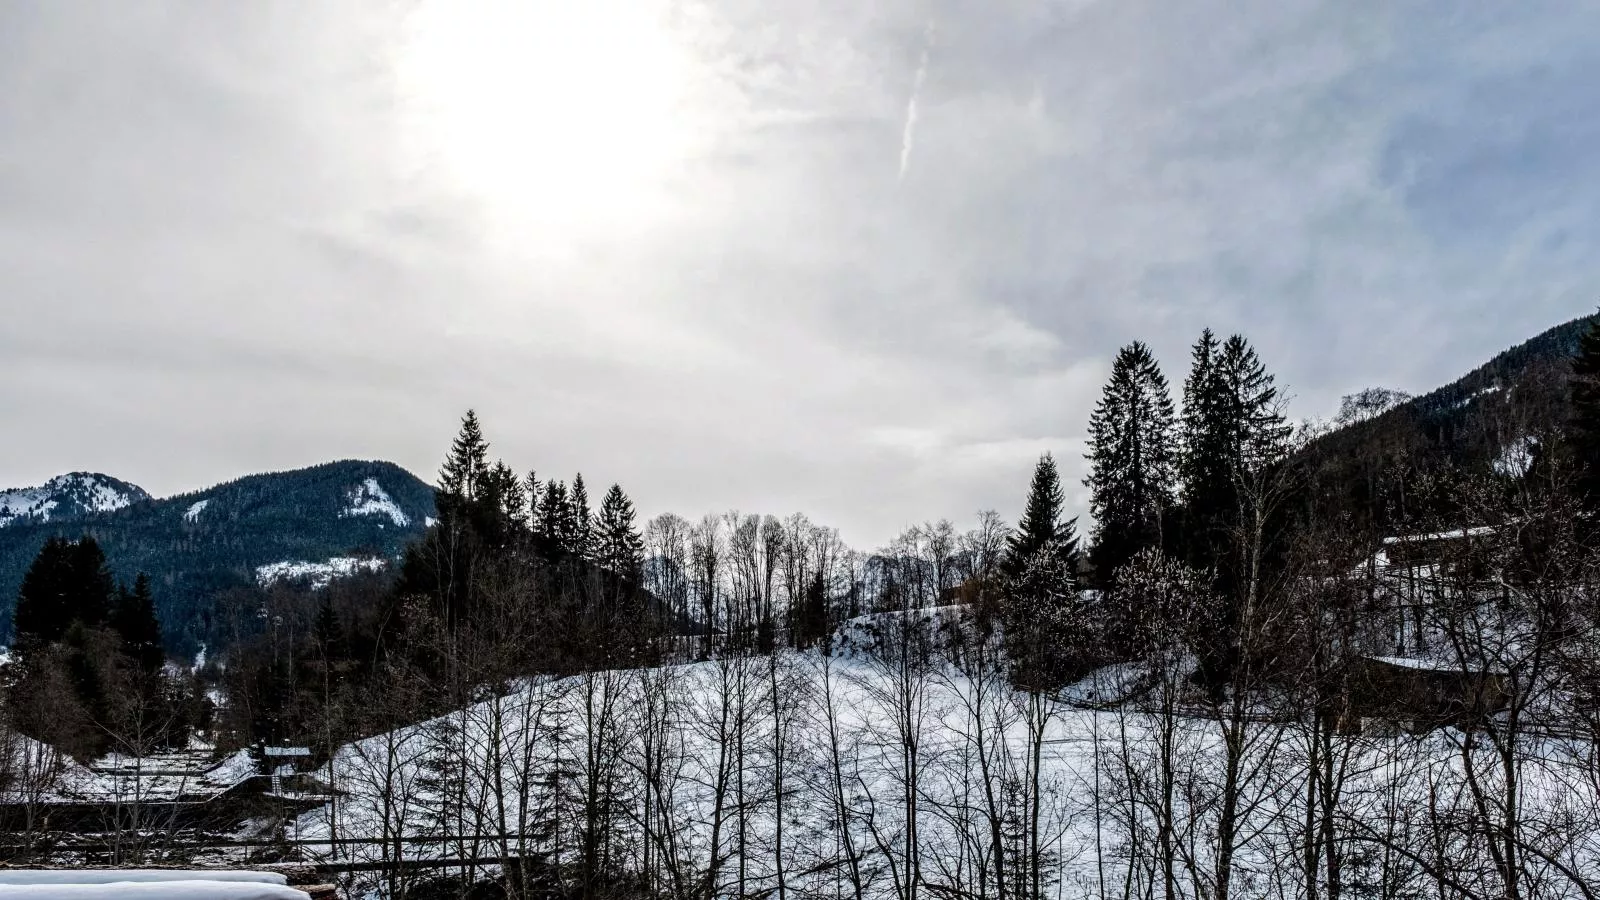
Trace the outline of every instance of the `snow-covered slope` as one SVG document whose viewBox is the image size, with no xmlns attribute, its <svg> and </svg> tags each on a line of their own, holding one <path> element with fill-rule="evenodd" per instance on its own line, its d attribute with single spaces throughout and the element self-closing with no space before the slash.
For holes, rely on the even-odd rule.
<svg viewBox="0 0 1600 900">
<path fill-rule="evenodd" d="M 21 522 L 48 522 L 116 511 L 152 498 L 140 487 L 100 473 L 76 472 L 58 476 L 39 486 L 0 491 L 0 528 Z"/>
<path fill-rule="evenodd" d="M 358 487 L 352 490 L 349 495 L 350 505 L 340 513 L 341 517 L 360 516 L 387 516 L 397 527 L 407 528 L 412 520 L 383 488 L 376 478 L 369 477 Z"/>
<path fill-rule="evenodd" d="M 998 672 L 969 674 L 941 664 L 925 672 L 862 652 L 842 659 L 804 653 L 527 681 L 513 692 L 429 721 L 341 747 L 319 777 L 348 793 L 333 818 L 328 807 L 305 814 L 297 824 L 300 837 L 415 837 L 407 857 L 450 856 L 456 844 L 438 834 L 529 834 L 553 823 L 556 846 L 574 847 L 589 765 L 620 805 L 614 825 L 619 864 L 640 871 L 658 845 L 646 840 L 639 823 L 649 822 L 679 871 L 712 883 L 711 896 L 775 896 L 780 883 L 802 896 L 830 896 L 840 861 L 853 847 L 868 900 L 895 900 L 890 874 L 907 866 L 910 845 L 943 896 L 985 896 L 977 866 L 943 865 L 991 847 L 986 815 L 1011 828 L 1036 759 L 1038 832 L 1051 881 L 1048 898 L 1094 897 L 1145 877 L 1163 801 L 1151 788 L 1163 757 L 1176 781 L 1170 813 L 1182 826 L 1173 839 L 1192 866 L 1175 871 L 1179 896 L 1196 897 L 1216 876 L 1219 797 L 1232 771 L 1241 772 L 1242 826 L 1227 851 L 1253 897 L 1300 896 L 1295 850 L 1310 734 L 1294 722 L 1250 721 L 1245 727 L 1240 766 L 1230 769 L 1224 724 L 1201 714 L 1165 717 L 1157 703 L 1085 709 L 1012 692 Z M 1494 777 L 1493 748 L 1464 749 L 1459 731 L 1409 734 L 1394 730 L 1335 738 L 1342 766 L 1337 801 L 1341 824 L 1408 833 L 1471 813 L 1467 757 L 1477 778 Z M 1581 872 L 1600 872 L 1600 835 L 1580 824 L 1596 799 L 1593 783 L 1562 780 L 1583 770 L 1583 739 L 1528 738 L 1520 788 L 1529 821 L 1561 823 L 1536 838 Z M 1123 666 L 1074 688 L 1105 701 L 1153 674 Z M 1473 879 L 1485 870 L 1461 838 L 1446 850 Z M 1351 856 L 1349 877 L 1363 881 L 1379 871 L 1379 854 Z M 356 850 L 357 859 L 379 862 L 388 852 L 382 841 Z M 1187 690 L 1181 668 L 1165 682 Z"/>
<path fill-rule="evenodd" d="M 257 583 L 264 588 L 281 581 L 306 581 L 314 590 L 325 588 L 333 579 L 352 576 L 359 573 L 380 571 L 387 563 L 382 558 L 334 557 L 322 562 L 288 561 L 259 566 L 255 571 Z"/>
</svg>

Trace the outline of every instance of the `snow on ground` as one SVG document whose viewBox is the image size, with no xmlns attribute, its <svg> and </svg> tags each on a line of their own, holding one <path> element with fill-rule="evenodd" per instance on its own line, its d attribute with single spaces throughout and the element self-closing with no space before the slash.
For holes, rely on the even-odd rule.
<svg viewBox="0 0 1600 900">
<path fill-rule="evenodd" d="M 201 514 L 207 507 L 210 501 L 209 499 L 203 499 L 191 505 L 185 512 L 183 517 L 186 522 L 193 523 L 197 522 Z"/>
<path fill-rule="evenodd" d="M 1539 442 L 1531 436 L 1523 436 L 1506 445 L 1492 464 L 1495 471 L 1502 475 L 1510 477 L 1520 477 L 1527 474 L 1533 464 L 1535 452 Z"/>
<path fill-rule="evenodd" d="M 1498 384 L 1491 384 L 1473 393 L 1464 399 L 1457 402 L 1454 408 L 1459 409 L 1467 407 L 1480 398 L 1503 391 L 1503 386 Z"/>
<path fill-rule="evenodd" d="M 206 772 L 203 778 L 206 782 L 218 785 L 230 786 L 257 773 L 257 766 L 247 750 L 240 749 Z"/>
<path fill-rule="evenodd" d="M 11 490 L 0 492 L 0 526 L 6 525 L 17 519 L 26 518 L 48 521 L 50 512 L 55 508 L 56 502 L 48 499 L 51 493 L 46 487 L 36 487 Z"/>
<path fill-rule="evenodd" d="M 580 791 L 586 748 L 620 742 L 622 798 L 670 796 L 670 803 L 651 812 L 677 859 L 694 869 L 733 852 L 731 799 L 718 806 L 718 781 L 726 785 L 735 746 L 746 750 L 750 802 L 744 865 L 753 895 L 772 893 L 778 821 L 784 822 L 783 860 L 793 888 L 831 889 L 798 873 L 822 871 L 845 837 L 875 862 L 866 896 L 879 900 L 896 896 L 885 872 L 903 864 L 907 762 L 898 731 L 910 721 L 917 730 L 917 834 L 925 866 L 941 866 L 939 878 L 959 879 L 983 838 L 984 785 L 1022 785 L 1030 754 L 1028 696 L 1012 691 L 998 672 L 975 677 L 938 662 L 911 680 L 895 662 L 859 650 L 874 632 L 869 618 L 847 625 L 839 657 L 807 652 L 525 681 L 513 692 L 434 719 L 344 746 L 317 775 L 348 798 L 300 817 L 296 833 L 305 838 L 534 832 L 553 770 L 573 779 L 563 796 Z M 1175 838 L 1204 864 L 1213 839 L 1224 744 L 1221 723 L 1180 715 L 1165 724 L 1150 703 L 1088 709 L 1046 701 L 1041 744 L 1041 832 L 1048 843 L 1055 897 L 1093 896 L 1101 873 L 1119 887 L 1130 846 L 1150 847 L 1152 765 L 1167 751 L 1179 776 L 1178 813 L 1193 821 Z M 1341 801 L 1352 820 L 1411 828 L 1443 804 L 1468 804 L 1458 732 L 1406 733 L 1339 737 L 1351 774 Z M 1248 725 L 1245 796 L 1250 818 L 1237 858 L 1243 871 L 1254 872 L 1250 896 L 1292 895 L 1298 867 L 1281 856 L 1297 820 L 1307 745 L 1291 724 L 1262 721 Z M 1594 800 L 1593 786 L 1564 784 L 1553 761 L 1585 750 L 1549 739 L 1531 754 L 1522 796 L 1530 808 L 1580 809 Z M 1153 679 L 1138 666 L 1111 666 L 1067 690 L 1071 698 L 1108 699 Z M 785 806 L 779 811 L 771 795 L 774 696 L 787 730 Z M 1600 872 L 1600 833 L 1563 834 L 1571 860 Z M 663 781 L 646 791 L 640 777 L 651 722 L 667 723 L 651 742 Z M 619 854 L 643 852 L 636 812 L 619 813 Z M 454 843 L 408 845 L 407 857 L 447 856 Z M 842 753 L 843 798 L 834 792 L 833 748 Z M 715 894 L 732 895 L 730 863 Z M 378 862 L 384 851 L 368 846 L 356 854 Z M 730 719 L 726 709 L 741 698 L 750 705 Z M 596 726 L 601 711 L 611 718 L 604 735 Z M 448 801 L 442 791 L 453 782 L 461 793 Z M 576 847 L 576 834 L 562 833 L 563 847 Z M 442 783 L 437 773 L 446 769 L 461 776 Z M 949 611 L 929 610 L 927 619 L 949 618 Z M 448 824 L 452 808 L 469 819 Z"/>
<path fill-rule="evenodd" d="M 1126 662 L 1111 665 L 1098 669 L 1079 681 L 1061 690 L 1061 698 L 1070 703 L 1087 706 L 1096 706 L 1123 702 L 1131 699 L 1152 680 L 1155 674 L 1149 664 L 1144 662 Z"/>
<path fill-rule="evenodd" d="M 53 478 L 41 486 L 0 491 L 0 528 L 22 519 L 47 523 L 60 504 L 56 497 L 68 497 L 89 512 L 98 513 L 112 512 L 130 506 L 136 498 L 93 473 L 71 473 Z"/>
<path fill-rule="evenodd" d="M 12 732 L 5 732 L 0 752 L 8 754 L 5 771 L 12 777 L 0 792 L 0 802 L 93 803 L 137 801 L 142 802 L 164 802 L 214 797 L 257 773 L 246 751 L 242 750 L 219 762 L 212 760 L 213 748 L 200 742 L 192 749 L 157 752 L 142 758 L 115 753 L 107 754 L 86 767 L 51 747 Z"/>
<path fill-rule="evenodd" d="M 68 479 L 75 479 L 80 485 L 86 483 L 90 486 L 88 495 L 83 502 L 90 511 L 101 513 L 119 510 L 131 505 L 132 499 L 128 494 L 93 476 L 79 474 L 62 477 Z"/>
<path fill-rule="evenodd" d="M 349 495 L 349 507 L 339 514 L 344 517 L 380 515 L 386 516 L 398 527 L 409 527 L 410 518 L 380 485 L 376 478 L 367 478 L 361 486 L 351 491 Z"/>
<path fill-rule="evenodd" d="M 364 572 L 377 572 L 385 567 L 386 561 L 380 558 L 344 557 L 334 557 L 323 562 L 285 561 L 261 566 L 256 569 L 256 581 L 262 587 L 268 587 L 280 581 L 309 581 L 313 589 L 324 589 L 335 578 L 349 577 Z"/>
</svg>

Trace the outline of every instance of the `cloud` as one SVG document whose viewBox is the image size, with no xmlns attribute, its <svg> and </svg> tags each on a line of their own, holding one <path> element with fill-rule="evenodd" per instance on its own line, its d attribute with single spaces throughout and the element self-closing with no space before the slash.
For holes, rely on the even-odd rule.
<svg viewBox="0 0 1600 900">
<path fill-rule="evenodd" d="M 898 173 L 898 180 L 903 181 L 909 166 L 918 114 L 917 105 L 927 75 L 929 59 L 934 37 L 933 23 L 929 21 L 926 31 L 926 35 L 918 65 L 913 76 L 913 84 L 905 115 L 905 122 L 902 134 Z"/>
<path fill-rule="evenodd" d="M 265 469 L 366 455 L 433 472 L 463 409 L 477 406 L 498 452 L 518 467 L 624 484 L 644 511 L 804 511 L 870 548 L 909 523 L 990 508 L 1015 516 L 1037 454 L 1054 450 L 1079 509 L 1084 424 L 1118 345 L 1144 338 L 1180 384 L 1189 344 L 1204 325 L 1249 335 L 1305 416 L 1332 411 L 1339 395 L 1373 383 L 1419 392 L 1460 374 L 1513 342 L 1592 307 L 1600 249 L 1600 187 L 1592 154 L 1600 62 L 1594 13 L 1562 3 L 1485 6 L 1444 18 L 1420 6 L 1328 0 L 1182 4 L 1080 0 L 833 0 L 616 3 L 634 17 L 614 34 L 570 5 L 486 0 L 426 7 L 546 23 L 540 42 L 577 60 L 569 69 L 520 76 L 516 54 L 478 61 L 448 91 L 420 90 L 405 56 L 418 18 L 386 2 L 297 6 L 62 3 L 0 6 L 0 346 L 0 417 L 11 435 L 0 484 L 36 483 L 60 471 L 97 468 L 166 494 Z M 415 105 L 484 99 L 459 116 L 417 117 Z M 886 178 L 884 154 L 898 140 L 897 178 Z"/>
</svg>

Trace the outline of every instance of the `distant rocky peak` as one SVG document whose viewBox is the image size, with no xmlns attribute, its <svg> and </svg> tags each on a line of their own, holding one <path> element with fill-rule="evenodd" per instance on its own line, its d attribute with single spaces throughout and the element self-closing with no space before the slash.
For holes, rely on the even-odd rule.
<svg viewBox="0 0 1600 900">
<path fill-rule="evenodd" d="M 73 472 L 52 478 L 41 486 L 0 490 L 0 528 L 21 522 L 41 523 L 66 521 L 111 512 L 151 499 L 149 494 L 137 486 L 101 473 Z"/>
</svg>

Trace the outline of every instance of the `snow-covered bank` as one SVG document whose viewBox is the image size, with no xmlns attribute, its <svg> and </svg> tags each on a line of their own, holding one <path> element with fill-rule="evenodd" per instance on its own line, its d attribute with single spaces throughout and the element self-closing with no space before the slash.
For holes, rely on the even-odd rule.
<svg viewBox="0 0 1600 900">
<path fill-rule="evenodd" d="M 1490 746 L 1454 731 L 1338 737 L 1326 748 L 1300 723 L 1249 722 L 1231 731 L 1225 721 L 1160 715 L 1158 704 L 1088 710 L 1014 692 L 998 672 L 965 673 L 945 664 L 921 665 L 865 652 L 834 658 L 805 653 L 530 681 L 512 694 L 342 748 L 322 775 L 350 798 L 299 820 L 300 837 L 406 838 L 404 856 L 553 855 L 572 865 L 586 853 L 662 884 L 707 884 L 710 896 L 765 895 L 782 887 L 806 894 L 899 898 L 906 878 L 921 879 L 930 894 L 979 895 L 992 880 L 1019 877 L 1014 868 L 1037 858 L 1045 897 L 1081 897 L 1165 878 L 1155 848 L 1165 846 L 1183 897 L 1205 896 L 1226 865 L 1236 897 L 1304 896 L 1307 793 L 1313 758 L 1337 757 L 1332 808 L 1310 807 L 1312 820 L 1326 812 L 1347 880 L 1427 879 L 1431 864 L 1397 849 L 1434 846 L 1462 873 L 1494 871 L 1480 826 L 1506 814 L 1494 800 L 1515 782 L 1518 819 L 1541 823 L 1526 838 L 1571 873 L 1600 882 L 1600 832 L 1594 825 L 1597 793 L 1582 742 L 1526 741 L 1509 777 Z M 1073 687 L 1086 700 L 1111 699 L 1154 674 L 1115 666 L 1097 683 Z M 384 861 L 393 849 L 358 850 L 368 861 Z M 1233 817 L 1231 838 L 1218 838 L 1225 809 Z"/>
</svg>

